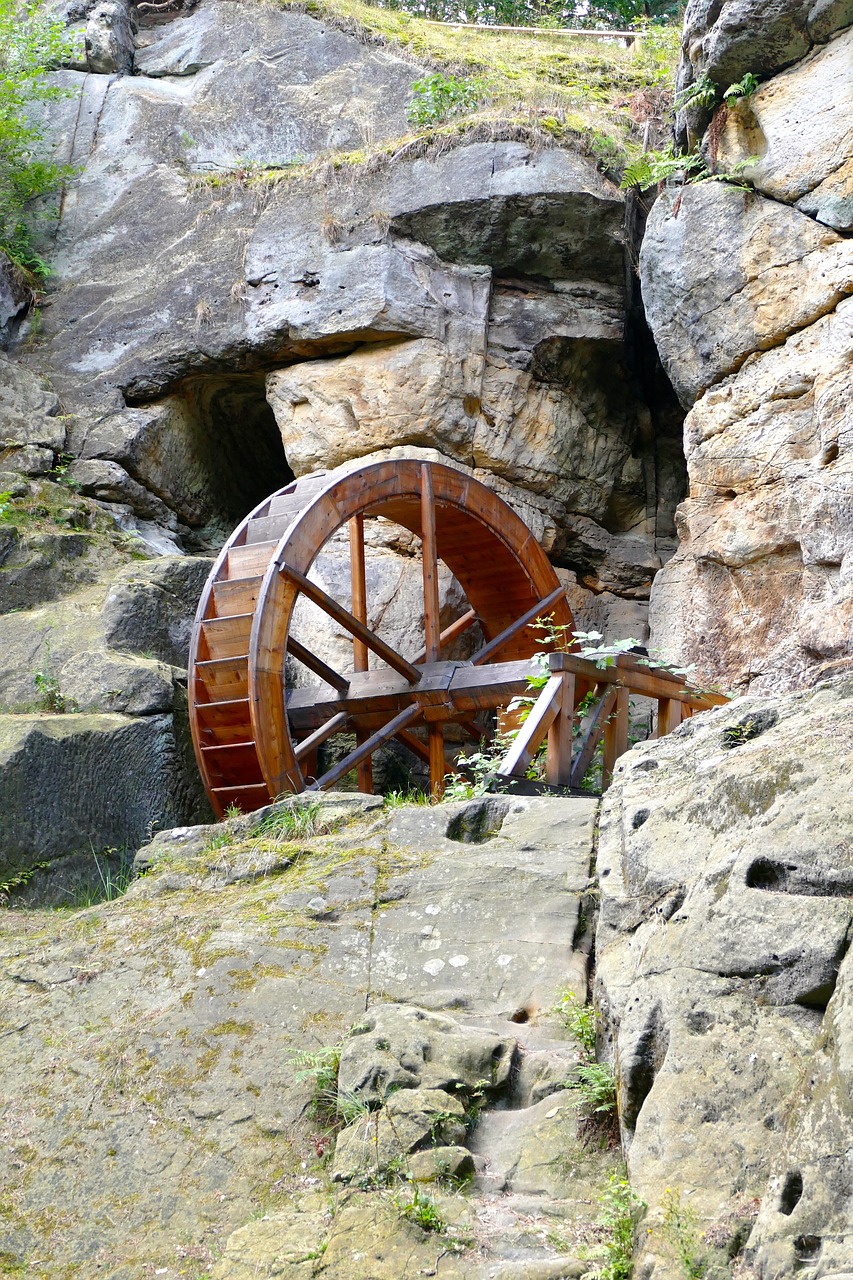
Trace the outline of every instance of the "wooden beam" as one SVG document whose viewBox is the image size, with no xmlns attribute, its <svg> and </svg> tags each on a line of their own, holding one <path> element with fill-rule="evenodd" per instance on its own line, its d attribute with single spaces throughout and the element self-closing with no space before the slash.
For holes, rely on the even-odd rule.
<svg viewBox="0 0 853 1280">
<path fill-rule="evenodd" d="M 422 564 L 424 607 L 425 657 L 426 664 L 438 661 L 441 633 L 434 495 L 429 464 L 423 464 L 421 470 L 421 508 Z M 428 743 L 430 770 L 430 789 L 433 799 L 440 800 L 443 794 L 446 769 L 443 733 L 440 723 L 432 722 L 428 728 Z"/>
<path fill-rule="evenodd" d="M 551 677 L 540 693 L 533 707 L 517 733 L 510 749 L 497 768 L 500 776 L 523 777 L 538 748 L 560 710 L 563 691 L 563 676 L 559 674 Z"/>
<path fill-rule="evenodd" d="M 609 787 L 617 759 L 628 749 L 629 691 L 626 686 L 618 686 L 616 692 L 616 702 L 615 709 L 605 724 L 604 733 L 604 757 L 602 779 L 602 791 Z"/>
<path fill-rule="evenodd" d="M 547 655 L 550 671 L 565 670 L 599 683 L 624 684 L 636 695 L 657 698 L 671 698 L 683 703 L 688 703 L 698 709 L 708 709 L 715 706 L 726 705 L 730 699 L 725 695 L 686 688 L 681 678 L 663 671 L 655 671 L 645 666 L 641 666 L 628 655 L 620 655 L 613 666 L 598 667 L 594 661 L 571 654 L 559 652 Z"/>
<path fill-rule="evenodd" d="M 527 626 L 555 604 L 560 597 L 565 595 L 565 590 L 561 585 L 539 601 L 490 641 L 479 649 L 469 660 L 472 665 L 481 665 L 491 659 L 512 639 Z"/>
<path fill-rule="evenodd" d="M 471 609 L 440 632 L 439 643 L 439 651 L 452 641 L 475 625 L 479 619 L 476 611 Z M 412 660 L 415 664 L 422 664 L 426 658 L 426 650 L 422 649 Z"/>
<path fill-rule="evenodd" d="M 570 784 L 573 788 L 579 789 L 590 766 L 603 733 L 606 720 L 612 711 L 616 700 L 617 688 L 613 685 L 607 686 L 599 685 L 602 695 L 590 713 L 585 718 L 581 728 L 581 743 L 572 765 Z"/>
<path fill-rule="evenodd" d="M 281 575 L 287 578 L 299 591 L 310 599 L 353 635 L 359 638 L 375 653 L 391 667 L 405 677 L 410 684 L 417 684 L 424 673 L 399 654 L 374 632 L 356 619 L 350 612 L 337 603 L 321 588 L 304 575 L 285 563 L 277 566 Z"/>
<path fill-rule="evenodd" d="M 430 764 L 430 755 L 428 747 L 418 738 L 406 729 L 396 731 L 395 737 L 410 751 L 425 763 Z"/>
<path fill-rule="evenodd" d="M 420 715 L 420 706 L 411 705 L 399 713 L 390 721 L 344 757 L 316 782 L 306 789 L 311 790 L 327 790 L 359 764 L 360 760 L 371 754 L 387 741 L 416 720 Z"/>
<path fill-rule="evenodd" d="M 349 679 L 345 677 L 326 664 L 303 645 L 292 637 L 288 637 L 287 644 L 287 649 L 291 656 L 310 669 L 325 682 L 345 694 L 349 687 Z"/>
<path fill-rule="evenodd" d="M 548 731 L 548 740 L 546 760 L 546 782 L 553 786 L 570 786 L 572 767 L 572 735 L 575 700 L 575 678 L 573 674 L 563 671 L 558 677 L 562 684 L 559 710 Z"/>
</svg>

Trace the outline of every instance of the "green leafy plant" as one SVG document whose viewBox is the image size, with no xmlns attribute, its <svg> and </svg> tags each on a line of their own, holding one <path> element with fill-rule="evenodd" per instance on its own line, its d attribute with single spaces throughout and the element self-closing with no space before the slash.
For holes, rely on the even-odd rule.
<svg viewBox="0 0 853 1280">
<path fill-rule="evenodd" d="M 133 867 L 132 858 L 126 849 L 106 848 L 99 853 L 90 845 L 91 852 L 97 877 L 95 881 L 87 886 L 76 891 L 73 895 L 73 907 L 81 909 L 107 902 L 115 901 L 126 893 L 133 878 Z"/>
<path fill-rule="evenodd" d="M 277 839 L 309 838 L 321 832 L 330 830 L 332 825 L 321 819 L 321 802 L 316 798 L 304 803 L 294 802 L 276 810 L 262 819 L 254 829 L 252 834 L 256 838 L 262 838 L 266 836 Z"/>
<path fill-rule="evenodd" d="M 412 1183 L 412 1199 L 397 1202 L 397 1206 L 402 1217 L 417 1224 L 425 1231 L 440 1234 L 446 1233 L 447 1225 L 438 1208 L 433 1198 L 419 1188 L 417 1183 Z"/>
<path fill-rule="evenodd" d="M 437 72 L 413 83 L 413 97 L 407 112 L 409 122 L 417 126 L 426 126 L 439 123 L 449 118 L 474 110 L 486 95 L 482 81 L 471 81 L 459 78 L 454 75 Z"/>
<path fill-rule="evenodd" d="M 677 173 L 683 173 L 689 180 L 707 172 L 707 167 L 701 154 L 697 152 L 684 155 L 677 153 L 671 143 L 665 148 L 658 151 L 653 150 L 643 153 L 626 166 L 620 185 L 621 189 L 637 188 L 641 190 L 646 190 L 663 182 Z"/>
<path fill-rule="evenodd" d="M 35 705 L 37 710 L 53 714 L 61 714 L 76 709 L 76 704 L 62 696 L 58 679 L 49 673 L 39 671 L 34 674 L 33 680 L 38 697 Z"/>
<path fill-rule="evenodd" d="M 48 158 L 45 126 L 39 123 L 34 105 L 67 96 L 68 91 L 46 82 L 46 73 L 71 55 L 72 43 L 61 20 L 47 17 L 35 3 L 22 6 L 15 0 L 0 0 L 0 248 L 34 280 L 44 277 L 48 268 L 32 244 L 33 201 L 51 192 L 74 172 L 69 166 L 59 165 Z"/>
<path fill-rule="evenodd" d="M 681 1268 L 685 1280 L 701 1280 L 707 1273 L 707 1258 L 700 1240 L 698 1217 L 693 1209 L 683 1203 L 680 1190 L 667 1188 L 662 1199 L 664 1213 L 661 1234 Z"/>
<path fill-rule="evenodd" d="M 316 1050 L 300 1052 L 288 1058 L 286 1065 L 297 1068 L 293 1078 L 297 1083 L 310 1082 L 312 1095 L 308 1110 L 311 1117 L 325 1123 L 333 1123 L 338 1119 L 337 1102 L 337 1081 L 342 1049 L 342 1042 L 333 1045 L 324 1046 Z"/>
<path fill-rule="evenodd" d="M 596 1042 L 596 1019 L 594 1006 L 580 1002 L 574 991 L 568 990 L 559 997 L 554 1010 L 566 1028 L 578 1043 L 587 1057 L 592 1058 L 595 1052 Z"/>
<path fill-rule="evenodd" d="M 616 1081 L 614 1073 L 608 1064 L 590 1061 L 580 1065 L 577 1069 L 576 1076 L 568 1082 L 568 1087 L 578 1093 L 577 1106 L 590 1118 L 604 1117 L 616 1112 Z"/>
<path fill-rule="evenodd" d="M 11 519 L 12 515 L 10 508 L 13 496 L 11 491 L 0 492 L 0 521 L 5 521 Z"/>
<path fill-rule="evenodd" d="M 701 76 L 675 97 L 674 106 L 677 111 L 690 109 L 695 107 L 710 108 L 714 106 L 719 92 L 719 86 L 708 77 L 707 73 L 703 72 Z"/>
<path fill-rule="evenodd" d="M 739 99 L 745 99 L 751 96 L 756 90 L 758 86 L 758 81 L 756 76 L 750 72 L 746 72 L 739 82 L 734 83 L 727 88 L 723 95 L 724 102 L 730 104 Z"/>
</svg>

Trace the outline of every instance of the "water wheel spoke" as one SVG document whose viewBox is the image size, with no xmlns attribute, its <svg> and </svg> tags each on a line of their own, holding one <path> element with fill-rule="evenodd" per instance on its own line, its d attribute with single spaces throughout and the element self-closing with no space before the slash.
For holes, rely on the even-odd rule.
<svg viewBox="0 0 853 1280">
<path fill-rule="evenodd" d="M 470 609 L 440 632 L 438 645 L 439 651 L 472 627 L 478 622 L 479 616 L 475 610 Z M 412 660 L 415 664 L 422 664 L 426 659 L 426 649 L 422 648 Z"/>
<path fill-rule="evenodd" d="M 480 665 L 492 659 L 512 639 L 538 617 L 554 606 L 561 597 L 565 598 L 565 588 L 560 586 L 543 598 L 476 652 L 469 660 L 474 665 Z"/>
<path fill-rule="evenodd" d="M 353 616 L 363 625 L 367 625 L 367 599 L 364 536 L 364 514 L 359 512 L 349 520 L 351 596 Z M 353 635 L 353 672 L 366 672 L 369 668 L 369 649 L 362 639 Z M 358 791 L 369 794 L 373 794 L 373 770 L 371 757 L 367 757 L 358 764 Z M 368 735 L 362 730 L 356 730 L 356 740 L 359 745 L 366 741 Z"/>
<path fill-rule="evenodd" d="M 416 703 L 405 708 L 390 721 L 344 757 L 308 789 L 313 790 L 324 790 L 330 788 L 368 756 L 420 717 L 421 709 Z"/>
<path fill-rule="evenodd" d="M 329 666 L 293 637 L 288 637 L 287 648 L 289 654 L 308 668 L 322 680 L 342 693 L 346 693 L 349 688 L 350 683 L 348 679 Z"/>
<path fill-rule="evenodd" d="M 350 716 L 345 712 L 338 712 L 296 746 L 294 753 L 299 764 L 328 739 L 336 733 L 344 731 Z"/>
<path fill-rule="evenodd" d="M 279 573 L 303 594 L 322 609 L 340 625 L 352 635 L 363 641 L 368 648 L 395 670 L 406 678 L 410 684 L 416 684 L 421 678 L 423 672 L 402 656 L 373 631 L 354 617 L 352 613 L 336 602 L 320 587 L 290 565 L 278 564 Z"/>
</svg>

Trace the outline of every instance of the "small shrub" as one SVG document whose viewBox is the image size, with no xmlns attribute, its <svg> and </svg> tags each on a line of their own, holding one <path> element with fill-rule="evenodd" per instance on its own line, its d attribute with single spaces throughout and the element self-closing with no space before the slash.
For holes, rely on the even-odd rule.
<svg viewBox="0 0 853 1280">
<path fill-rule="evenodd" d="M 36 709 L 51 714 L 61 714 L 75 709 L 76 705 L 62 695 L 58 679 L 54 676 L 43 672 L 35 672 L 33 679 L 37 694 Z"/>
<path fill-rule="evenodd" d="M 408 1201 L 398 1202 L 398 1208 L 402 1217 L 415 1223 L 427 1232 L 442 1234 L 446 1232 L 447 1226 L 434 1200 L 419 1188 L 415 1182 L 412 1189 L 412 1199 Z"/>
<path fill-rule="evenodd" d="M 626 1177 L 615 1172 L 611 1175 L 609 1185 L 602 1197 L 599 1224 L 606 1230 L 607 1235 L 603 1245 L 605 1262 L 596 1280 L 630 1280 L 633 1273 L 633 1242 L 636 1217 L 646 1208 L 646 1204 L 633 1193 Z"/>
<path fill-rule="evenodd" d="M 588 1059 L 594 1056 L 596 1044 L 596 1020 L 593 1005 L 579 1003 L 574 991 L 569 990 L 561 996 L 554 1008 L 566 1028 L 579 1044 Z"/>
<path fill-rule="evenodd" d="M 662 1201 L 664 1212 L 662 1235 L 681 1268 L 685 1280 L 702 1280 L 707 1270 L 707 1261 L 700 1240 L 698 1219 L 695 1211 L 682 1203 L 680 1191 L 667 1188 Z"/>
<path fill-rule="evenodd" d="M 569 1081 L 568 1086 L 579 1094 L 577 1105 L 592 1119 L 609 1116 L 616 1111 L 616 1077 L 608 1064 L 591 1061 L 578 1066 L 576 1078 Z"/>
<path fill-rule="evenodd" d="M 426 126 L 439 123 L 451 117 L 474 110 L 484 97 L 484 87 L 481 81 L 470 81 L 438 72 L 413 82 L 413 97 L 407 112 L 409 122 L 417 126 Z"/>
</svg>

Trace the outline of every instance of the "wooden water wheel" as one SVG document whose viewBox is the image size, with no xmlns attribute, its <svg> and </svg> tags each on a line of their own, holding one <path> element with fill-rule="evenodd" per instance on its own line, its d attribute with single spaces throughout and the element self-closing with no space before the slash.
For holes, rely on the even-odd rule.
<svg viewBox="0 0 853 1280">
<path fill-rule="evenodd" d="M 242 522 L 221 551 L 202 595 L 195 623 L 190 658 L 190 719 L 198 764 L 214 810 L 220 818 L 230 804 L 250 812 L 283 793 L 330 787 L 357 766 L 360 789 L 371 790 L 371 754 L 394 738 L 429 762 L 432 791 L 441 792 L 446 769 L 443 727 L 452 722 L 466 726 L 472 737 L 480 736 L 472 720 L 479 710 L 503 708 L 525 685 L 531 657 L 541 642 L 528 624 L 544 613 L 570 628 L 572 616 L 553 567 L 523 521 L 489 489 L 464 472 L 439 463 L 403 459 L 349 466 L 297 480 L 268 498 Z M 405 658 L 368 625 L 364 519 L 379 515 L 421 538 L 423 574 L 423 641 L 421 653 Z M 296 606 L 302 598 L 312 602 L 353 639 L 350 668 L 338 671 L 289 633 Z M 332 598 L 309 576 L 320 549 L 346 524 L 349 530 L 351 610 Z M 456 576 L 471 608 L 442 632 L 439 621 L 438 560 Z M 321 777 L 315 778 L 317 748 L 334 734 L 355 732 L 357 746 Z M 485 640 L 466 661 L 441 661 L 442 649 L 477 623 Z M 315 682 L 307 687 L 286 689 L 285 658 L 303 664 Z M 411 731 L 425 725 L 426 742 Z"/>
</svg>

